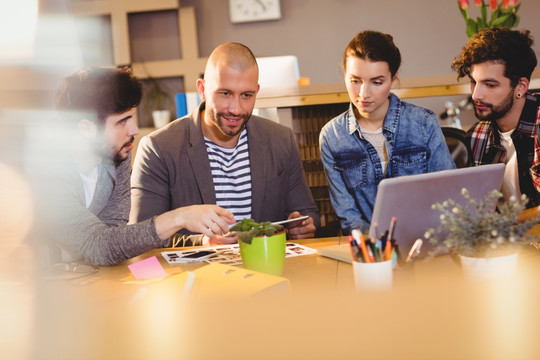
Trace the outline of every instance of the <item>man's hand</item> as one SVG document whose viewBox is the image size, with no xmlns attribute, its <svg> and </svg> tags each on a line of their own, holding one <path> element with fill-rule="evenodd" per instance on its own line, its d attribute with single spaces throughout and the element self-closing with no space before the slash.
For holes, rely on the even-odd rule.
<svg viewBox="0 0 540 360">
<path fill-rule="evenodd" d="M 225 236 L 221 235 L 216 235 L 212 237 L 209 237 L 205 235 L 203 238 L 203 246 L 211 246 L 220 245 L 235 244 L 239 241 L 238 240 L 236 233 L 229 233 L 229 234 Z"/>
<path fill-rule="evenodd" d="M 315 237 L 315 232 L 316 228 L 311 217 L 309 218 L 303 221 L 299 224 L 289 227 L 286 226 L 288 230 L 287 229 L 288 235 L 288 239 L 306 239 Z M 297 211 L 295 211 L 289 215 L 288 219 L 298 218 L 302 215 Z"/>
<path fill-rule="evenodd" d="M 161 239 L 165 239 L 180 229 L 186 229 L 194 233 L 200 233 L 211 238 L 229 232 L 229 225 L 236 223 L 234 216 L 231 212 L 216 205 L 193 205 L 191 206 L 181 207 L 163 214 L 156 217 L 156 232 Z"/>
<path fill-rule="evenodd" d="M 181 217 L 181 227 L 192 232 L 200 233 L 209 237 L 213 237 L 217 235 L 221 235 L 229 232 L 229 225 L 236 223 L 234 216 L 231 212 L 216 205 L 194 205 L 175 209 L 179 213 L 176 215 Z"/>
</svg>

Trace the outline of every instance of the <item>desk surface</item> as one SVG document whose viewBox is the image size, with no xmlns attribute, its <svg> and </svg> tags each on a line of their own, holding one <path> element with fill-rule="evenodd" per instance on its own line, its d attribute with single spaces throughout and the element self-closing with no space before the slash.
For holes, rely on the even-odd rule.
<svg viewBox="0 0 540 360">
<path fill-rule="evenodd" d="M 291 280 L 291 296 L 267 299 L 197 301 L 185 302 L 180 301 L 181 290 L 168 285 L 166 293 L 155 293 L 156 284 L 167 284 L 167 280 L 153 282 L 134 282 L 127 265 L 163 251 L 155 250 L 112 267 L 102 267 L 97 274 L 70 281 L 38 281 L 35 293 L 35 320 L 33 335 L 29 342 L 34 344 L 32 358 L 49 359 L 148 359 L 213 359 L 265 359 L 392 358 L 430 359 L 437 358 L 504 359 L 508 358 L 533 359 L 539 354 L 540 316 L 537 301 L 540 290 L 538 256 L 527 254 L 521 257 L 520 276 L 511 282 L 498 282 L 494 284 L 471 284 L 463 280 L 459 269 L 449 257 L 440 257 L 428 263 L 418 262 L 414 267 L 394 273 L 395 286 L 392 291 L 381 293 L 355 293 L 351 265 L 317 255 L 286 258 L 283 276 Z M 314 248 L 342 243 L 344 237 L 296 241 Z M 158 255 L 169 277 L 201 265 L 169 265 Z"/>
</svg>

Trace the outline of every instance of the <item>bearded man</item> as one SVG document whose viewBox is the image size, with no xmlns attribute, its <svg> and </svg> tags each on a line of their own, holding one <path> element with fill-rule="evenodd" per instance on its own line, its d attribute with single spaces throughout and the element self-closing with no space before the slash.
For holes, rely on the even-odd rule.
<svg viewBox="0 0 540 360">
<path fill-rule="evenodd" d="M 32 165 L 32 178 L 35 185 L 38 208 L 40 239 L 44 237 L 50 249 L 51 263 L 83 261 L 96 265 L 111 265 L 141 254 L 149 250 L 169 246 L 169 237 L 180 229 L 201 232 L 211 237 L 226 231 L 235 221 L 232 213 L 215 205 L 201 205 L 171 209 L 150 217 L 145 221 L 128 225 L 130 198 L 131 153 L 134 139 L 139 131 L 134 115 L 142 96 L 141 85 L 128 69 L 121 69 L 92 67 L 83 69 L 65 78 L 57 93 L 56 104 L 58 112 L 57 121 L 48 123 L 48 133 L 43 135 L 53 156 L 41 156 L 42 161 L 35 161 Z"/>
<path fill-rule="evenodd" d="M 538 140 L 540 117 L 540 95 L 529 92 L 529 86 L 531 75 L 537 64 L 537 58 L 532 48 L 533 42 L 529 31 L 519 31 L 502 28 L 492 28 L 479 31 L 464 47 L 460 55 L 453 60 L 452 67 L 462 77 L 468 76 L 471 82 L 471 91 L 476 117 L 480 120 L 468 131 L 467 142 L 473 153 L 475 165 L 505 163 L 506 167 L 502 189 L 503 199 L 507 199 L 511 196 L 519 197 L 523 194 L 527 195 L 529 201 L 526 208 L 534 207 L 540 204 L 540 150 Z"/>
</svg>

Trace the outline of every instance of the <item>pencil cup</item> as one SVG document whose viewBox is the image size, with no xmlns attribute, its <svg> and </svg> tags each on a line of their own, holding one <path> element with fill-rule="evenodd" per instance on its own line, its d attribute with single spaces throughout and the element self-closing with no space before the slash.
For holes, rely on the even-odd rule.
<svg viewBox="0 0 540 360">
<path fill-rule="evenodd" d="M 392 260 L 386 260 L 388 261 L 369 263 L 365 263 L 353 261 L 353 268 L 356 290 L 359 291 L 378 291 L 391 290 L 393 281 L 392 264 Z"/>
</svg>

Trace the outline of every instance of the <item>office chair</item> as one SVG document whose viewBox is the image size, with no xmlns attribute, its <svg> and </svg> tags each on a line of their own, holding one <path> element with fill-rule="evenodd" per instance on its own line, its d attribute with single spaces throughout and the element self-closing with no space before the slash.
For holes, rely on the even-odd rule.
<svg viewBox="0 0 540 360">
<path fill-rule="evenodd" d="M 446 142 L 451 155 L 455 163 L 457 168 L 470 167 L 473 163 L 473 157 L 471 149 L 467 146 L 465 142 L 466 132 L 460 129 L 452 127 L 441 127 L 443 133 L 445 137 Z"/>
</svg>

